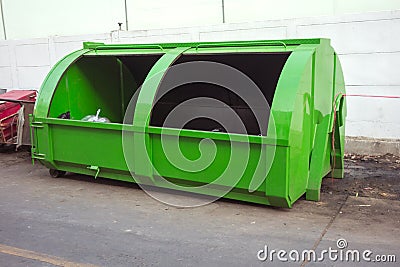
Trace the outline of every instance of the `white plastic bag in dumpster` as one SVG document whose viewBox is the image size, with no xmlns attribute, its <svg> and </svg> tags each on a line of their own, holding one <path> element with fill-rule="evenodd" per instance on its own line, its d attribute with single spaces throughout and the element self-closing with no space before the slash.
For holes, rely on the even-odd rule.
<svg viewBox="0 0 400 267">
<path fill-rule="evenodd" d="M 110 120 L 107 118 L 103 117 L 99 117 L 101 110 L 102 109 L 98 109 L 96 115 L 89 115 L 83 118 L 82 121 L 94 122 L 105 123 L 110 123 Z"/>
</svg>

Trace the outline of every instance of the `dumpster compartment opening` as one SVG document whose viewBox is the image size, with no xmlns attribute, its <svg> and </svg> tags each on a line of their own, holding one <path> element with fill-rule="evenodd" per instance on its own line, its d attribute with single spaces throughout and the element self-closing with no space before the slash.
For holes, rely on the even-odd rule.
<svg viewBox="0 0 400 267">
<path fill-rule="evenodd" d="M 144 81 L 148 73 L 152 67 L 162 55 L 160 54 L 152 54 L 138 55 L 113 56 L 84 56 L 71 65 L 64 74 L 53 97 L 51 107 L 49 111 L 49 117 L 54 118 L 58 118 L 63 114 L 69 111 L 71 119 L 80 120 L 88 115 L 94 115 L 98 109 L 101 109 L 100 116 L 108 118 L 113 123 L 122 123 L 125 112 L 131 98 Z"/>
<path fill-rule="evenodd" d="M 266 135 L 267 129 L 261 130 L 252 109 L 260 109 L 263 114 L 263 121 L 264 125 L 268 125 L 269 113 L 269 109 L 265 107 L 249 107 L 241 97 L 232 91 L 219 85 L 203 82 L 193 82 L 178 86 L 166 93 L 160 88 L 156 97 L 158 100 L 153 108 L 150 125 L 159 127 L 180 128 L 196 130 L 224 132 L 255 135 Z M 260 90 L 266 101 L 271 106 L 278 81 L 283 68 L 291 52 L 281 52 L 279 53 L 246 53 L 224 54 L 194 54 L 182 55 L 174 64 L 175 66 L 184 63 L 200 61 L 214 62 L 226 65 L 240 71 L 254 82 Z M 190 113 L 195 118 L 183 124 L 181 119 L 167 118 L 170 113 L 179 106 L 174 115 L 179 116 L 182 112 L 186 118 Z M 183 103 L 189 100 L 206 97 L 220 101 L 203 105 L 200 101 Z M 218 113 L 224 118 L 222 122 L 207 118 Z M 239 117 L 243 125 L 232 119 L 232 114 L 230 110 L 233 110 Z M 207 68 L 199 68 L 198 70 L 205 73 L 210 72 Z M 221 79 L 233 79 L 229 75 Z M 248 93 L 247 97 L 257 95 Z M 164 80 L 168 79 L 168 71 Z M 229 129 L 222 127 L 227 125 Z"/>
</svg>

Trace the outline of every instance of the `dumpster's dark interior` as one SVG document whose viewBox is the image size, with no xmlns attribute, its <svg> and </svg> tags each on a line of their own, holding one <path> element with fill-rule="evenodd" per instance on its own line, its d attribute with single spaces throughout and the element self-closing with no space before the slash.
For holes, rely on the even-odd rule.
<svg viewBox="0 0 400 267">
<path fill-rule="evenodd" d="M 57 89 L 53 97 L 49 113 L 49 117 L 56 118 L 69 111 L 72 119 L 76 120 L 80 120 L 88 115 L 94 115 L 98 109 L 101 109 L 100 116 L 106 117 L 113 123 L 122 123 L 126 109 L 133 95 L 139 87 L 144 81 L 151 68 L 162 55 L 160 54 L 145 54 L 141 55 L 117 56 L 85 56 L 80 59 L 69 67 L 58 84 Z"/>
<path fill-rule="evenodd" d="M 216 84 L 201 82 L 193 82 L 178 86 L 164 94 L 165 90 L 159 90 L 156 99 L 159 99 L 153 108 L 151 120 L 151 125 L 160 127 L 179 128 L 198 130 L 234 133 L 256 135 L 266 135 L 269 116 L 269 109 L 264 106 L 258 106 L 250 108 L 244 100 L 237 94 L 235 88 L 228 89 Z M 173 64 L 176 65 L 183 63 L 199 61 L 215 62 L 230 66 L 241 72 L 250 78 L 257 86 L 261 91 L 270 107 L 271 106 L 278 81 L 282 70 L 290 54 L 291 53 L 236 53 L 234 54 L 209 54 L 183 55 Z M 208 75 L 224 75 L 217 73 L 210 73 L 214 70 L 205 66 L 201 66 L 196 69 L 205 73 L 204 78 Z M 263 114 L 263 122 L 265 128 L 261 130 L 253 111 Z M 195 102 L 191 101 L 184 104 L 183 102 L 197 98 L 211 98 L 219 101 L 220 103 L 199 101 Z M 231 79 L 235 73 L 228 70 L 222 79 Z M 247 92 L 244 97 L 257 97 L 257 94 Z M 232 110 L 239 116 L 240 120 L 234 119 L 230 110 Z M 177 109 L 173 116 L 167 117 L 176 107 Z M 189 121 L 183 120 L 190 117 L 193 119 Z M 247 88 L 255 91 L 256 88 Z M 169 78 L 167 74 L 164 80 Z M 181 115 L 182 119 L 173 117 L 178 117 Z M 229 82 L 225 85 L 231 85 Z M 167 81 L 168 84 L 172 83 Z"/>
<path fill-rule="evenodd" d="M 50 117 L 56 118 L 69 111 L 72 119 L 79 120 L 88 115 L 96 114 L 97 109 L 101 109 L 101 116 L 107 117 L 113 123 L 122 123 L 125 112 L 130 100 L 136 91 L 144 81 L 151 68 L 161 56 L 160 54 L 146 54 L 142 55 L 110 56 L 97 56 L 83 57 L 72 65 L 63 76 L 54 95 L 49 113 Z M 241 97 L 230 90 L 219 85 L 203 82 L 191 82 L 177 87 L 161 96 L 159 91 L 156 97 L 157 101 L 153 107 L 150 125 L 160 127 L 181 128 L 199 130 L 225 132 L 256 135 L 266 135 L 266 128 L 261 130 L 252 110 L 260 110 L 264 115 L 265 125 L 268 125 L 269 108 L 262 106 L 250 108 Z M 216 62 L 227 65 L 236 69 L 250 78 L 258 87 L 268 103 L 271 106 L 278 81 L 282 70 L 291 52 L 283 52 L 281 53 L 243 53 L 221 54 L 194 54 L 182 55 L 173 65 L 196 61 Z M 198 114 L 193 119 L 183 123 L 173 119 L 166 121 L 167 116 L 178 104 L 181 108 L 179 112 Z M 221 101 L 203 106 L 199 104 L 181 105 L 186 100 L 203 97 Z M 236 122 L 229 113 L 230 108 L 236 113 L 244 125 Z M 163 81 L 168 79 L 168 71 Z M 215 117 L 223 118 L 216 122 Z M 220 116 L 212 116 L 216 113 Z"/>
</svg>

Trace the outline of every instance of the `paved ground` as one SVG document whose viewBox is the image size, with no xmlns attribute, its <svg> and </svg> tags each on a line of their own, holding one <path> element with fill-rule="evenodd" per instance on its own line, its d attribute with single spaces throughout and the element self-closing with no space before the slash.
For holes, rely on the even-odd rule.
<svg viewBox="0 0 400 267">
<path fill-rule="evenodd" d="M 152 199 L 134 185 L 75 175 L 57 179 L 50 178 L 46 169 L 38 165 L 31 166 L 28 152 L 0 154 L 0 266 L 218 266 L 315 266 L 313 262 L 280 262 L 274 253 L 274 260 L 259 261 L 257 257 L 258 252 L 268 246 L 268 250 L 300 251 L 314 249 L 319 253 L 330 248 L 337 249 L 337 240 L 344 237 L 348 247 L 340 251 L 359 250 L 362 255 L 364 250 L 372 250 L 371 260 L 377 255 L 395 255 L 400 262 L 400 161 L 388 157 L 374 158 L 351 156 L 346 161 L 346 178 L 342 180 L 325 179 L 321 202 L 298 201 L 292 210 L 267 207 L 238 202 L 221 200 L 201 208 L 181 209 L 169 207 Z M 347 263 L 339 260 L 331 261 L 326 253 L 325 260 L 318 265 L 329 266 L 399 266 L 395 263 Z M 261 252 L 260 257 L 266 256 Z"/>
</svg>

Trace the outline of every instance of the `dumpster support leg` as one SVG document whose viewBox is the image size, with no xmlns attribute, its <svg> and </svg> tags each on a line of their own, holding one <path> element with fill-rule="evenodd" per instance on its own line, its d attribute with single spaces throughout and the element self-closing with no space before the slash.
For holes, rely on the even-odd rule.
<svg viewBox="0 0 400 267">
<path fill-rule="evenodd" d="M 327 115 L 317 127 L 315 138 L 315 144 L 311 157 L 310 171 L 306 193 L 306 200 L 320 201 L 320 191 L 322 179 L 326 174 L 324 169 L 327 152 L 329 148 L 329 133 L 328 135 L 329 127 L 329 118 Z"/>
</svg>

